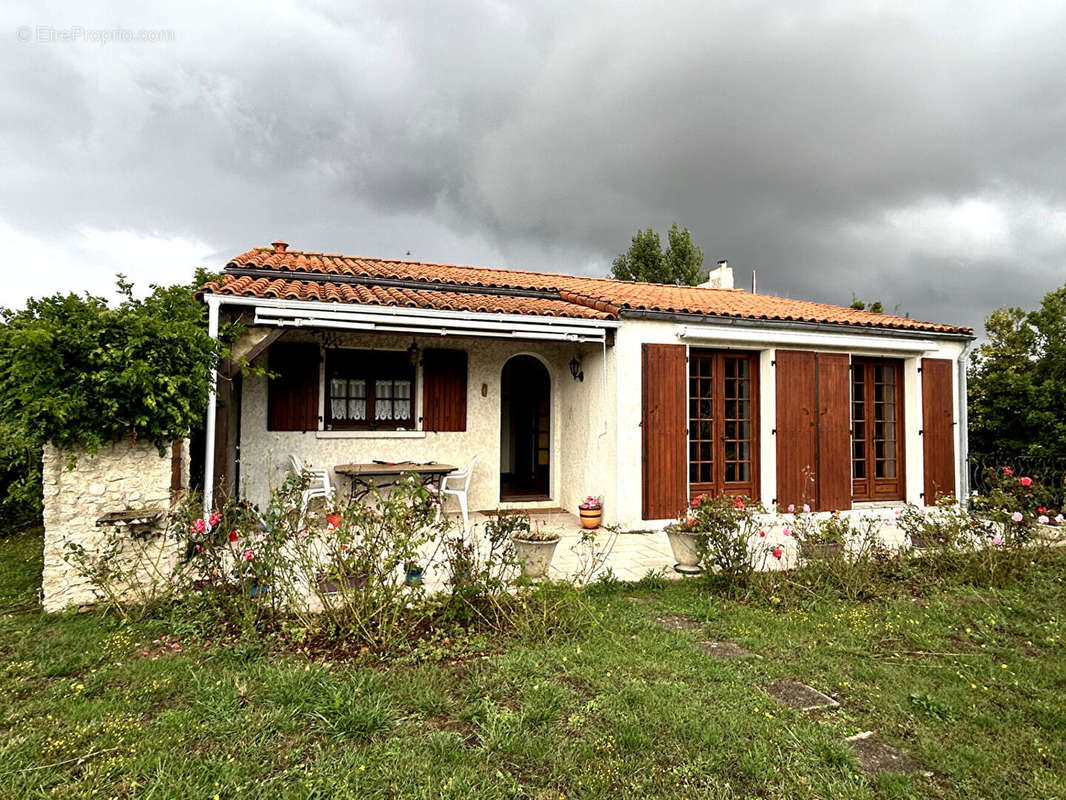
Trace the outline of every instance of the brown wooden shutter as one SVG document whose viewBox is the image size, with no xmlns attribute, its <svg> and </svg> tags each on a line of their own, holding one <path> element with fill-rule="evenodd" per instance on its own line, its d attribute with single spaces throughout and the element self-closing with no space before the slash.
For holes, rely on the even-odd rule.
<svg viewBox="0 0 1066 800">
<path fill-rule="evenodd" d="M 642 518 L 646 520 L 668 519 L 678 516 L 687 503 L 687 397 L 686 352 L 684 345 L 660 344 L 644 344 L 642 355 Z"/>
<path fill-rule="evenodd" d="M 793 504 L 798 507 L 805 503 L 816 502 L 817 486 L 815 482 L 817 475 L 817 450 L 818 442 L 815 411 L 816 405 L 815 352 L 778 350 L 776 354 L 776 395 L 777 417 L 776 440 L 777 462 L 777 506 L 783 507 Z"/>
<path fill-rule="evenodd" d="M 936 359 L 924 358 L 922 363 L 923 447 L 924 469 L 924 500 L 927 505 L 933 505 L 939 496 L 955 494 L 955 466 L 953 400 L 953 362 L 948 359 Z"/>
<path fill-rule="evenodd" d="M 818 416 L 817 423 L 818 436 L 817 505 L 821 511 L 851 509 L 852 496 L 851 429 L 850 406 L 850 357 L 846 354 L 818 353 L 816 359 Z"/>
<path fill-rule="evenodd" d="M 467 352 L 458 350 L 426 349 L 423 355 L 423 429 L 429 431 L 465 431 L 467 423 Z"/>
<path fill-rule="evenodd" d="M 833 354 L 798 351 L 778 350 L 776 354 L 777 452 L 777 506 L 782 507 L 807 503 L 817 510 L 842 510 L 851 508 L 852 487 L 850 401 L 850 357 L 846 354 Z"/>
<path fill-rule="evenodd" d="M 318 345 L 310 343 L 275 342 L 269 349 L 269 371 L 273 377 L 268 379 L 268 431 L 310 431 L 318 429 L 319 400 L 319 378 L 320 358 Z"/>
</svg>

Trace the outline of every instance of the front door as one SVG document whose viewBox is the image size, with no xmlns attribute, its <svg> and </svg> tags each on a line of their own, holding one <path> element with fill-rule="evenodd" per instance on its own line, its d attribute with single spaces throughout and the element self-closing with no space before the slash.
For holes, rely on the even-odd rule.
<svg viewBox="0 0 1066 800">
<path fill-rule="evenodd" d="M 550 455 L 550 377 L 544 365 L 533 356 L 521 355 L 512 358 L 505 364 L 501 378 L 501 451 L 500 498 L 505 501 L 549 499 Z"/>
</svg>

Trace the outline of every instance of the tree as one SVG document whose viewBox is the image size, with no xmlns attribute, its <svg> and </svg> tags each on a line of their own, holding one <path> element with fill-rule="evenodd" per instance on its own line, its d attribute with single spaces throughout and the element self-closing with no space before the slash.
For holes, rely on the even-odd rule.
<svg viewBox="0 0 1066 800">
<path fill-rule="evenodd" d="M 148 298 L 135 299 L 130 285 L 120 278 L 118 284 L 120 300 L 115 306 L 94 295 L 59 294 L 31 301 L 20 311 L 0 310 L 0 523 L 20 521 L 40 511 L 40 446 L 49 441 L 65 448 L 83 446 L 91 453 L 104 444 L 126 438 L 148 440 L 162 449 L 172 441 L 184 437 L 201 422 L 208 403 L 208 376 L 224 347 L 207 334 L 205 306 L 195 299 L 192 286 L 153 287 Z"/>
<path fill-rule="evenodd" d="M 615 258 L 612 264 L 611 275 L 614 279 L 654 283 L 696 286 L 704 280 L 702 268 L 704 254 L 701 248 L 694 244 L 688 228 L 680 228 L 675 221 L 668 233 L 668 249 L 663 253 L 659 236 L 653 229 L 639 230 L 632 240 L 629 250 Z"/>
<path fill-rule="evenodd" d="M 1027 312 L 1019 308 L 999 308 L 986 321 L 987 341 L 975 350 L 969 366 L 969 409 L 971 450 L 1007 458 L 1021 456 L 1066 456 L 1066 290 L 1066 286 L 1045 295 L 1039 309 Z"/>
</svg>

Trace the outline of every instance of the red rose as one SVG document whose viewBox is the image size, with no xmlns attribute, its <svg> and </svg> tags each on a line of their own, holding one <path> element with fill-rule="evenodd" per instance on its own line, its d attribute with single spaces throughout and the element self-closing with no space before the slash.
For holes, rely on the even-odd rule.
<svg viewBox="0 0 1066 800">
<path fill-rule="evenodd" d="M 780 559 L 783 554 L 783 549 L 779 546 L 772 551 L 773 557 Z"/>
<path fill-rule="evenodd" d="M 1032 483 L 1032 479 L 1028 477 L 1023 477 L 1019 479 L 1019 483 L 1024 487 L 1029 487 Z"/>
<path fill-rule="evenodd" d="M 335 530 L 339 528 L 341 524 L 341 514 L 335 513 L 327 515 L 327 524 L 329 528 Z"/>
<path fill-rule="evenodd" d="M 229 542 L 236 542 L 239 537 L 237 530 L 231 530 L 229 534 Z"/>
<path fill-rule="evenodd" d="M 734 504 L 735 508 L 740 509 L 745 509 L 745 505 L 742 497 L 738 496 L 734 498 Z"/>
<path fill-rule="evenodd" d="M 1036 510 L 1040 513 L 1045 513 L 1047 510 L 1047 508 L 1042 506 L 1040 507 Z"/>
<path fill-rule="evenodd" d="M 760 537 L 765 537 L 766 535 L 766 531 L 764 530 L 762 531 L 760 531 Z"/>
</svg>

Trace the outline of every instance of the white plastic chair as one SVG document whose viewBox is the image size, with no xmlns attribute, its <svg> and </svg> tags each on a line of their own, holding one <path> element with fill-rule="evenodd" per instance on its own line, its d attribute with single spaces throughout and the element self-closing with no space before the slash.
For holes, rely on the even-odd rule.
<svg viewBox="0 0 1066 800">
<path fill-rule="evenodd" d="M 443 511 L 443 507 L 447 494 L 457 498 L 462 516 L 464 527 L 468 525 L 468 508 L 467 493 L 474 468 L 477 460 L 475 455 L 463 470 L 444 476 L 441 481 L 440 492 L 440 503 L 437 513 L 438 521 Z"/>
<path fill-rule="evenodd" d="M 324 498 L 329 501 L 333 496 L 334 489 L 330 481 L 328 471 L 323 468 L 315 468 L 307 467 L 297 455 L 290 454 L 290 463 L 292 470 L 298 475 L 306 474 L 310 478 L 308 487 L 301 492 L 301 513 L 305 513 L 310 500 L 314 498 Z"/>
</svg>

